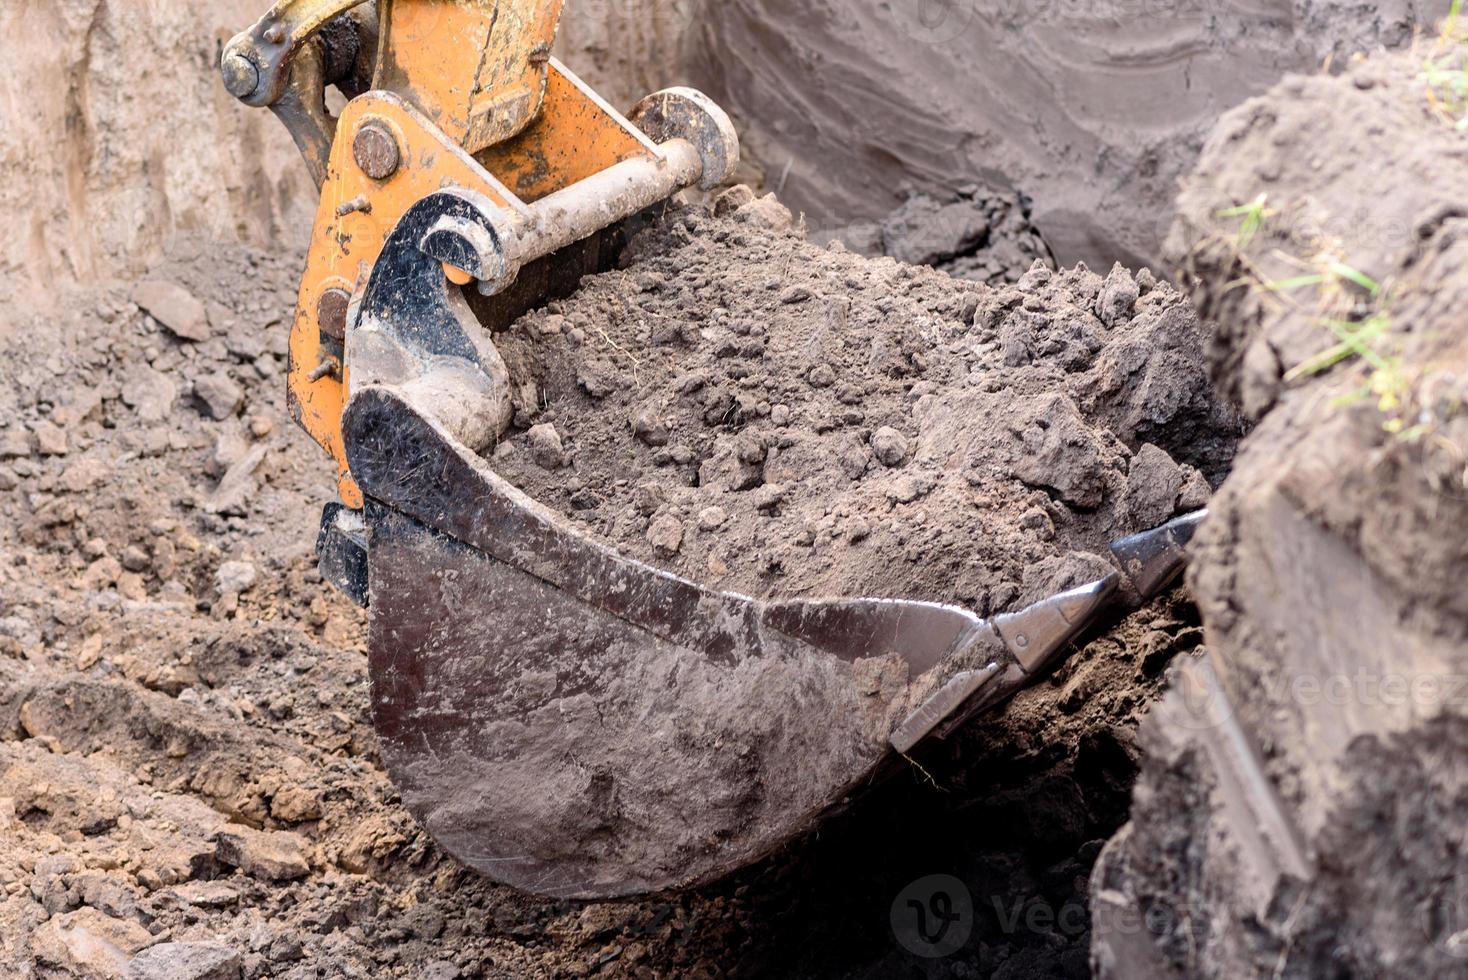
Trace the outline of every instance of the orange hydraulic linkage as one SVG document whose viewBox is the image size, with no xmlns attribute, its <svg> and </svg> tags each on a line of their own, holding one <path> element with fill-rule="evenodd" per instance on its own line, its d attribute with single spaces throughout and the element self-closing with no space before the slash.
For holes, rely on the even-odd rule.
<svg viewBox="0 0 1468 980">
<path fill-rule="evenodd" d="M 348 467 L 340 424 L 347 396 L 346 357 L 353 305 L 393 228 L 415 202 L 447 186 L 477 191 L 532 230 L 520 249 L 526 262 L 589 236 L 625 214 L 584 199 L 579 209 L 558 204 L 555 215 L 534 212 L 533 204 L 634 160 L 647 166 L 628 178 L 655 184 L 658 171 L 678 170 L 682 178 L 667 194 L 692 181 L 711 188 L 726 179 L 738 160 L 737 141 L 726 117 L 697 93 L 676 89 L 650 97 L 626 118 L 614 110 L 550 55 L 564 0 L 378 0 L 375 13 L 361 0 L 279 0 L 255 26 L 231 40 L 220 66 L 228 90 L 248 105 L 270 107 L 289 128 L 322 191 L 290 339 L 289 402 L 294 419 L 337 461 L 340 496 L 347 506 L 360 509 L 363 499 Z M 351 99 L 335 119 L 325 107 L 325 89 L 334 83 Z M 678 167 L 692 142 L 700 168 Z M 481 283 L 480 292 L 499 292 L 507 283 Z M 587 192 L 614 193 L 616 188 L 590 183 Z M 450 279 L 466 285 L 469 276 L 447 268 Z"/>
</svg>

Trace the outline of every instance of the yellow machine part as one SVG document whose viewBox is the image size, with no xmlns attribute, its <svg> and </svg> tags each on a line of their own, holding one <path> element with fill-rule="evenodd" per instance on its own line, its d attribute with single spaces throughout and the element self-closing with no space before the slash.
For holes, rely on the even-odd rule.
<svg viewBox="0 0 1468 980">
<path fill-rule="evenodd" d="M 431 103 L 418 88 L 413 95 L 391 91 L 371 91 L 350 102 L 339 118 L 290 338 L 289 403 L 295 420 L 336 460 L 340 495 L 347 507 L 360 508 L 363 498 L 349 471 L 340 428 L 346 389 L 345 367 L 329 330 L 323 331 L 323 313 L 340 317 L 349 297 L 369 274 L 389 233 L 409 207 L 424 196 L 449 184 L 476 190 L 506 208 L 533 201 L 628 159 L 656 156 L 653 145 L 556 61 L 548 60 L 541 110 L 516 136 L 485 148 L 476 157 L 421 109 Z M 389 175 L 375 180 L 359 163 L 356 145 L 363 127 L 371 127 L 380 141 L 383 133 L 391 134 L 397 161 Z M 394 0 L 392 5 L 399 24 L 409 8 L 429 7 L 485 9 L 483 4 Z M 559 12 L 559 1 L 539 5 Z M 421 29 L 428 21 L 413 21 Z"/>
</svg>

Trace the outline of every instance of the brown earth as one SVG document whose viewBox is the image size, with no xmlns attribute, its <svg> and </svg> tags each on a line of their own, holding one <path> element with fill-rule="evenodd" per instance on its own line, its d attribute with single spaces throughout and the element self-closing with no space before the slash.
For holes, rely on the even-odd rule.
<svg viewBox="0 0 1468 980">
<path fill-rule="evenodd" d="M 560 510 L 625 553 L 713 586 L 762 597 L 865 595 L 960 603 L 985 615 L 1009 611 L 1091 579 L 1107 543 L 1205 505 L 1214 479 L 1226 473 L 1239 422 L 1212 398 L 1202 372 L 1205 328 L 1179 293 L 1145 273 L 1139 282 L 1119 266 L 1104 278 L 1081 268 L 1056 274 L 1039 264 L 1014 287 L 992 289 L 884 258 L 875 262 L 810 244 L 774 198 L 752 200 L 737 187 L 712 207 L 678 212 L 633 242 L 631 268 L 585 281 L 579 293 L 528 316 L 497 341 L 516 385 L 516 430 L 493 451 L 495 468 L 533 497 Z"/>
<path fill-rule="evenodd" d="M 882 922 L 897 892 L 940 859 L 929 832 L 893 840 L 893 827 L 920 820 L 941 828 L 997 910 L 964 957 L 989 973 L 1011 960 L 1036 975 L 1084 961 L 1084 926 L 1052 938 L 1017 929 L 1007 913 L 1035 895 L 1081 909 L 1086 871 L 1102 840 L 1121 819 L 1135 759 L 1131 731 L 1172 652 L 1197 645 L 1196 620 L 1174 599 L 1104 629 L 1043 688 L 1029 692 L 909 776 L 879 789 L 816 839 L 799 842 L 732 882 L 674 898 L 590 905 L 536 901 L 481 880 L 446 859 L 406 815 L 381 769 L 366 712 L 361 616 L 320 582 L 309 554 L 319 505 L 330 498 L 329 469 L 280 409 L 281 349 L 299 256 L 264 256 L 186 238 L 141 286 L 110 291 L 5 343 L 4 549 L 11 557 L 0 572 L 0 794 L 3 957 L 25 976 L 105 976 L 130 954 L 138 971 L 219 958 L 225 976 L 394 975 L 795 975 L 883 971 L 908 955 L 879 933 L 854 940 L 844 915 Z M 934 398 L 976 369 L 1002 384 L 1035 385 L 1049 371 L 1076 433 L 1102 446 L 1086 508 L 1030 488 L 1025 503 L 1059 528 L 1052 543 L 1037 520 L 1027 542 L 1055 559 L 1078 545 L 1173 512 L 1180 487 L 1142 502 L 1126 477 L 1155 412 L 1207 419 L 1208 410 L 1165 382 L 1201 371 L 1198 324 L 1167 287 L 1125 276 L 1037 270 L 1025 289 L 998 290 L 804 244 L 792 230 L 752 225 L 750 214 L 782 214 L 763 201 L 739 219 L 682 211 L 641 241 L 637 264 L 589 282 L 582 298 L 517 326 L 513 348 L 524 358 L 536 333 L 551 404 L 523 422 L 570 418 L 557 399 L 590 398 L 563 373 L 591 347 L 572 346 L 578 311 L 604 310 L 591 335 L 632 341 L 642 328 L 603 306 L 630 282 L 663 279 L 703 249 L 711 272 L 741 254 L 740 275 L 788 278 L 779 290 L 731 290 L 717 301 L 746 318 L 778 305 L 800 335 L 823 294 L 850 292 L 854 323 L 886 304 L 928 327 Z M 921 381 L 872 370 L 866 348 L 825 358 L 871 383 L 869 409 L 921 440 L 905 388 Z M 822 450 L 869 427 L 848 417 L 819 434 L 806 413 L 850 410 L 835 393 L 797 380 L 783 397 L 800 434 Z M 1180 361 L 1117 358 L 1122 382 L 1087 398 L 1081 378 L 1092 346 L 1115 355 L 1155 336 L 1175 337 Z M 571 459 L 597 483 L 600 465 L 577 441 L 595 434 L 631 450 L 625 404 L 613 400 L 566 428 Z M 702 321 L 682 285 L 635 297 L 644 320 Z M 703 405 L 666 417 L 695 454 L 711 454 L 732 429 L 705 423 Z M 710 338 L 686 330 L 657 356 L 711 359 L 725 336 L 709 317 Z M 966 839 L 973 812 L 1022 823 L 1001 835 Z M 746 515 L 741 493 L 719 491 L 732 528 L 777 518 Z M 893 471 L 867 458 L 874 487 L 923 470 L 919 455 Z M 898 558 L 905 545 L 877 523 L 863 549 Z M 792 514 L 839 473 L 829 465 L 810 488 L 791 487 Z M 1227 439 L 1194 445 L 1200 466 L 1222 465 Z M 703 458 L 663 469 L 644 445 L 640 465 L 688 479 Z M 1036 584 L 1017 571 L 1011 588 L 987 600 L 997 608 Z M 731 574 L 757 585 L 761 566 L 733 561 Z M 862 561 L 870 588 L 882 591 L 881 561 Z M 809 944 L 798 923 L 817 923 L 830 945 Z M 767 431 L 757 406 L 733 427 Z M 886 578 L 893 590 L 921 592 L 921 579 Z M 627 496 L 611 496 L 601 508 L 631 516 Z M 802 303 L 781 303 L 785 288 L 813 289 Z M 898 509 L 883 490 L 855 498 Z M 1161 450 L 1145 451 L 1160 472 L 1172 473 Z"/>
<path fill-rule="evenodd" d="M 1180 200 L 1182 217 L 1171 243 L 1202 310 L 1221 324 L 1212 349 L 1213 374 L 1257 420 L 1201 534 L 1191 582 L 1207 624 L 1208 648 L 1146 730 L 1144 767 L 1131 826 L 1109 848 L 1092 882 L 1102 922 L 1094 965 L 1108 977 L 1461 976 L 1468 961 L 1468 864 L 1462 835 L 1468 824 L 1468 595 L 1462 586 L 1468 567 L 1468 215 L 1462 97 L 1428 85 L 1428 64 L 1461 74 L 1466 57 L 1463 36 L 1355 64 L 1343 77 L 1292 78 L 1224 118 Z M 1227 211 L 1263 195 L 1268 209 L 1253 233 Z M 1339 341 L 1337 329 L 1365 348 L 1364 356 L 1313 360 Z"/>
</svg>

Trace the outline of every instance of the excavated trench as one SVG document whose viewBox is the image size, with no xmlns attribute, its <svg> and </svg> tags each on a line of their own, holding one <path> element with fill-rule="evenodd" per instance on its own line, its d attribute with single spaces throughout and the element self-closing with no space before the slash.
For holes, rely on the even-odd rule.
<svg viewBox="0 0 1468 980">
<path fill-rule="evenodd" d="M 515 426 L 491 458 L 498 471 L 593 535 L 693 579 L 757 595 L 875 594 L 950 601 L 993 615 L 1087 579 L 1110 540 L 1212 502 L 1224 508 L 1187 588 L 1095 625 L 1046 680 L 861 793 L 814 832 L 724 883 L 620 904 L 537 901 L 464 871 L 411 821 L 382 769 L 368 717 L 362 616 L 321 582 L 308 551 L 330 473 L 283 412 L 283 333 L 302 257 L 219 241 L 226 231 L 274 240 L 248 201 L 269 201 L 269 225 L 303 209 L 277 140 L 224 113 L 226 135 L 265 149 L 229 189 L 237 220 L 176 206 L 186 175 L 154 185 L 141 234 L 107 222 L 85 253 L 37 246 L 132 186 L 96 162 L 158 124 L 106 110 L 108 63 L 80 53 L 120 42 L 139 26 L 101 11 L 63 28 L 78 54 L 64 70 L 82 126 L 74 154 L 7 166 L 39 185 L 35 237 L 0 257 L 39 300 L 1 328 L 0 511 L 0 937 L 0 965 L 39 977 L 108 976 L 217 960 L 221 976 L 742 976 L 881 977 L 1234 976 L 1283 963 L 1302 977 L 1341 963 L 1326 926 L 1342 907 L 1412 906 L 1411 931 L 1364 925 L 1348 966 L 1400 965 L 1409 934 L 1428 977 L 1462 929 L 1461 861 L 1446 830 L 1462 824 L 1460 730 L 1408 707 L 1369 732 L 1327 721 L 1323 752 L 1362 790 L 1352 802 L 1288 740 L 1318 733 L 1316 716 L 1250 715 L 1284 806 L 1311 834 L 1312 856 L 1385 824 L 1418 868 L 1451 868 L 1450 883 L 1410 895 L 1358 889 L 1385 856 L 1305 879 L 1261 871 L 1235 887 L 1206 744 L 1143 717 L 1161 698 L 1175 661 L 1241 671 L 1233 693 L 1268 681 L 1275 652 L 1319 673 L 1308 639 L 1253 632 L 1289 604 L 1333 608 L 1306 584 L 1319 570 L 1243 585 L 1290 560 L 1264 543 L 1277 533 L 1348 570 L 1363 552 L 1397 604 L 1362 621 L 1381 649 L 1406 646 L 1440 676 L 1462 667 L 1461 551 L 1460 476 L 1461 417 L 1450 410 L 1421 457 L 1383 437 L 1378 420 L 1350 415 L 1348 447 L 1328 406 L 1361 379 L 1337 376 L 1329 397 L 1289 393 L 1281 375 L 1324 345 L 1307 316 L 1271 321 L 1267 298 L 1241 311 L 1216 214 L 1268 190 L 1283 203 L 1370 199 L 1339 172 L 1383 148 L 1321 138 L 1325 107 L 1354 92 L 1363 124 L 1390 118 L 1400 147 L 1424 124 L 1405 110 L 1413 69 L 1296 84 L 1229 117 L 1183 201 L 1185 240 L 1173 248 L 1201 308 L 1151 271 L 1176 190 L 1222 110 L 1327 54 L 1407 40 L 1423 5 L 1228 4 L 1214 17 L 1118 4 L 952 20 L 948 32 L 877 4 L 615 4 L 567 25 L 563 56 L 610 93 L 680 80 L 702 84 L 739 114 L 754 161 L 746 176 L 795 208 L 741 190 L 668 209 L 635 236 L 621 266 L 518 322 L 499 339 L 517 383 Z M 1414 323 L 1450 317 L 1460 202 L 1448 192 L 1394 206 L 1427 232 L 1361 258 L 1358 211 L 1333 203 L 1290 226 L 1292 248 L 1323 224 L 1349 260 L 1429 297 Z M 235 20 L 190 4 L 148 42 L 190 52 L 203 89 L 211 40 Z M 96 274 L 60 305 L 33 288 L 60 264 Z M 1434 804 L 1417 823 L 1371 777 L 1404 760 L 1398 791 Z M 1396 161 L 1421 187 L 1456 188 L 1438 155 Z M 1431 329 L 1416 359 L 1462 366 L 1462 350 Z M 1382 464 L 1409 523 L 1374 517 Z M 1392 535 L 1406 533 L 1432 571 L 1419 586 Z M 96 199 L 50 198 L 49 164 Z M 933 927 L 955 908 L 961 928 L 933 959 Z M 1344 641 L 1329 672 L 1350 672 L 1359 643 Z M 1238 941 L 1221 924 L 1246 919 L 1259 927 Z M 1119 912 L 1160 909 L 1141 929 Z M 1279 477 L 1286 445 L 1302 459 Z M 32 77 L 58 71 L 32 55 Z"/>
</svg>

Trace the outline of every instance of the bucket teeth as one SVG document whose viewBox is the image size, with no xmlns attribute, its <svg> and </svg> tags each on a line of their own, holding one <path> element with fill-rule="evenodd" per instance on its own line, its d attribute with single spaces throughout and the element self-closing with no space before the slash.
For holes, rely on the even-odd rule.
<svg viewBox="0 0 1468 980">
<path fill-rule="evenodd" d="M 958 673 L 948 680 L 941 689 L 903 722 L 891 737 L 891 744 L 897 752 L 906 754 L 994 680 L 1000 673 L 1000 665 L 992 663 L 981 669 Z"/>
<path fill-rule="evenodd" d="M 1208 512 L 1200 511 L 1176 519 L 1166 525 L 1114 542 L 1109 548 L 1123 571 L 1052 597 L 1016 613 L 1000 615 L 982 625 L 1001 640 L 1012 661 L 1006 667 L 995 661 L 984 668 L 955 674 L 897 727 L 890 739 L 894 749 L 904 755 L 927 738 L 946 738 L 985 708 L 999 702 L 1031 683 L 1036 676 L 1051 666 L 1104 610 L 1120 601 L 1123 576 L 1143 601 L 1154 598 L 1172 584 L 1187 564 L 1187 547 Z"/>
<path fill-rule="evenodd" d="M 1187 564 L 1187 546 L 1207 515 L 1206 509 L 1180 517 L 1161 527 L 1120 540 L 1111 545 L 1112 554 L 1143 600 L 1154 598 L 1171 585 Z"/>
<path fill-rule="evenodd" d="M 1101 580 L 1047 599 L 1018 613 L 998 616 L 994 621 L 994 626 L 1023 670 L 1032 675 L 1044 669 L 1056 654 L 1093 620 L 1115 593 L 1120 577 L 1114 573 Z"/>
</svg>

